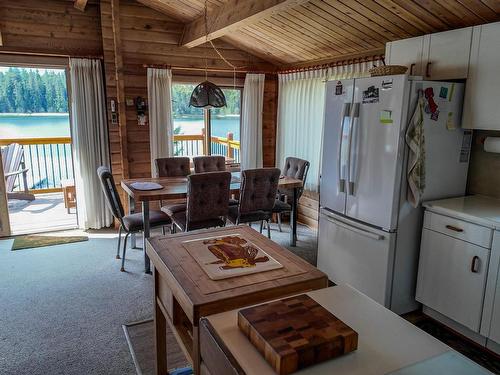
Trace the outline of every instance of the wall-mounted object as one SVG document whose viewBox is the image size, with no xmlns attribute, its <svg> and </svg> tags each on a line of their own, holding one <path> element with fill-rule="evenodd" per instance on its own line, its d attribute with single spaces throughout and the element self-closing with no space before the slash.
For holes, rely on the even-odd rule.
<svg viewBox="0 0 500 375">
<path fill-rule="evenodd" d="M 500 153 L 500 137 L 486 137 L 484 141 L 484 150 L 485 152 L 496 153 Z"/>
<path fill-rule="evenodd" d="M 145 99 L 139 96 L 135 98 L 135 103 L 137 115 L 138 124 L 139 126 L 143 126 L 147 125 L 147 119 L 146 112 L 148 108 L 147 103 Z"/>
<path fill-rule="evenodd" d="M 116 111 L 116 101 L 113 99 L 111 99 L 110 102 L 110 108 L 112 113 L 115 113 Z"/>
<path fill-rule="evenodd" d="M 126 105 L 127 107 L 131 107 L 134 106 L 134 99 L 132 98 L 126 98 Z"/>
</svg>

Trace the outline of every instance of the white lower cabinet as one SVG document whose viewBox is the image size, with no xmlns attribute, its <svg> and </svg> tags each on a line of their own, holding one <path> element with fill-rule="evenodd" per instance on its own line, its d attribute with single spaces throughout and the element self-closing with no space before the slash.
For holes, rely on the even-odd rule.
<svg viewBox="0 0 500 375">
<path fill-rule="evenodd" d="M 450 318 L 476 332 L 480 329 L 482 310 L 490 250 L 471 243 L 436 232 L 430 229 L 424 228 L 422 236 L 416 299 L 426 306 Z"/>
<path fill-rule="evenodd" d="M 495 342 L 500 344 L 500 280 L 497 279 L 495 301 L 490 328 L 489 338 Z"/>
</svg>

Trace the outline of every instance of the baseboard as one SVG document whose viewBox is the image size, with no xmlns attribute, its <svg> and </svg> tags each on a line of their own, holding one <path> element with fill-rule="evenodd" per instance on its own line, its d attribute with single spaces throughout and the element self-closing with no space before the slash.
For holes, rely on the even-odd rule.
<svg viewBox="0 0 500 375">
<path fill-rule="evenodd" d="M 423 306 L 422 312 L 426 315 L 434 319 L 448 327 L 457 333 L 478 344 L 486 348 L 487 339 L 483 336 L 478 333 L 473 331 L 436 311 L 426 306 Z"/>
</svg>

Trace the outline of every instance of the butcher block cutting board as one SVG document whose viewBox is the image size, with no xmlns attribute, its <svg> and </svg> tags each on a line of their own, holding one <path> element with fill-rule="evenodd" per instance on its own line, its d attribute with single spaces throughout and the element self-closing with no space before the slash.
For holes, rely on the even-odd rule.
<svg viewBox="0 0 500 375">
<path fill-rule="evenodd" d="M 283 375 L 289 374 L 312 365 L 344 355 L 357 349 L 358 341 L 358 334 L 352 329 L 307 295 L 303 294 L 298 296 L 240 310 L 238 314 L 238 326 L 278 374 Z"/>
</svg>

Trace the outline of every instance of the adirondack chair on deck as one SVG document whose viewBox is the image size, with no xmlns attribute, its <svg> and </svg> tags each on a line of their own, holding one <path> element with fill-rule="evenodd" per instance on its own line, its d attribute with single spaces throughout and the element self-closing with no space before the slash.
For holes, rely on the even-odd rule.
<svg viewBox="0 0 500 375">
<path fill-rule="evenodd" d="M 29 169 L 25 167 L 24 158 L 24 153 L 20 144 L 12 143 L 2 149 L 1 156 L 2 154 L 2 161 L 6 186 L 7 198 L 12 199 L 27 200 L 31 201 L 35 199 L 35 196 L 29 192 L 27 180 L 27 173 Z M 14 191 L 14 189 L 22 182 L 23 191 Z"/>
</svg>

